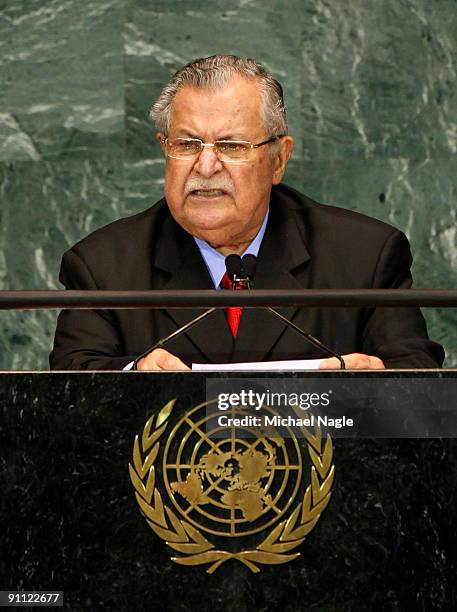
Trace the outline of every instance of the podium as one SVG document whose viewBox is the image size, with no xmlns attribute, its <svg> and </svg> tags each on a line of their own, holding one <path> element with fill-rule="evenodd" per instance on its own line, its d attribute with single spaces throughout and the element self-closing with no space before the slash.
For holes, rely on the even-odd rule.
<svg viewBox="0 0 457 612">
<path fill-rule="evenodd" d="M 148 524 L 136 498 L 129 467 L 132 463 L 136 435 L 141 436 L 148 419 L 174 399 L 177 416 L 205 401 L 208 376 L 200 373 L 173 373 L 56 372 L 50 373 L 0 373 L 0 464 L 1 468 L 0 525 L 0 580 L 3 590 L 63 590 L 64 608 L 72 611 L 103 610 L 290 610 L 428 610 L 451 609 L 457 605 L 457 538 L 454 519 L 457 506 L 457 446 L 455 438 L 337 438 L 332 441 L 335 476 L 329 504 L 296 552 L 301 555 L 285 564 L 262 564 L 259 573 L 231 558 L 209 575 L 207 565 L 184 566 L 170 560 L 173 552 Z M 256 378 L 339 380 L 340 385 L 368 374 L 352 372 L 255 373 Z M 453 381 L 457 385 L 457 370 L 390 374 L 398 380 L 425 377 L 432 381 Z M 161 464 L 156 463 L 156 481 L 160 481 Z M 387 378 L 389 373 L 372 373 L 368 376 Z"/>
</svg>

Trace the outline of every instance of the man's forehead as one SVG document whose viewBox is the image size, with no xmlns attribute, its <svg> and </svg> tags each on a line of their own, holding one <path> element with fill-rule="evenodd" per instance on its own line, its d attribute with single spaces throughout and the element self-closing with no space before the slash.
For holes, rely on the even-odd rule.
<svg viewBox="0 0 457 612">
<path fill-rule="evenodd" d="M 198 104 L 199 102 L 204 103 L 230 102 L 234 105 L 239 104 L 257 106 L 261 102 L 260 82 L 256 79 L 250 79 L 239 76 L 234 76 L 219 84 L 198 86 L 191 84 L 185 84 L 178 90 L 172 103 L 172 110 L 182 103 L 186 106 L 193 102 Z"/>
<path fill-rule="evenodd" d="M 249 79 L 237 76 L 229 79 L 224 83 L 216 85 L 198 87 L 191 84 L 186 84 L 179 89 L 171 106 L 171 125 L 196 118 L 206 119 L 210 121 L 218 118 L 237 119 L 257 122 L 261 120 L 261 94 L 258 79 Z"/>
</svg>

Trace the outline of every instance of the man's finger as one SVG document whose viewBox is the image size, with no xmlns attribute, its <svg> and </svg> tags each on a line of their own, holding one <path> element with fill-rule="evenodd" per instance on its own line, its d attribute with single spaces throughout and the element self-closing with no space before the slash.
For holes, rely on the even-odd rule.
<svg viewBox="0 0 457 612">
<path fill-rule="evenodd" d="M 334 357 L 332 357 L 321 362 L 319 366 L 319 369 L 341 369 L 341 365 L 338 359 Z"/>
<path fill-rule="evenodd" d="M 345 363 L 346 369 L 385 369 L 383 361 L 379 358 L 375 356 L 358 353 L 342 355 Z M 322 361 L 318 369 L 340 369 L 340 363 L 338 359 L 334 357 Z"/>
<path fill-rule="evenodd" d="M 137 367 L 138 370 L 158 371 L 186 371 L 190 369 L 187 365 L 174 355 L 163 349 L 156 349 L 138 362 Z"/>
</svg>

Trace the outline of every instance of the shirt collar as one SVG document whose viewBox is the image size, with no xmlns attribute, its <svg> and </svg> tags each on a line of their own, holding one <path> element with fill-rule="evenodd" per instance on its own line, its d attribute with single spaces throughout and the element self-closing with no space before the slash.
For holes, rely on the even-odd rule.
<svg viewBox="0 0 457 612">
<path fill-rule="evenodd" d="M 226 271 L 225 258 L 226 257 L 213 248 L 206 242 L 194 236 L 194 239 L 204 260 L 213 282 L 216 289 L 218 289 L 223 276 Z M 268 209 L 261 227 L 256 236 L 242 255 L 250 254 L 256 256 L 258 255 L 261 243 L 265 232 L 270 210 Z"/>
</svg>

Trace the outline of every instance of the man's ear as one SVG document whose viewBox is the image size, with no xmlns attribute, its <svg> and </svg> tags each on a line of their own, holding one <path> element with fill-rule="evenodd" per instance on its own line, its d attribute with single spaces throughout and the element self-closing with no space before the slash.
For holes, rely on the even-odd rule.
<svg viewBox="0 0 457 612">
<path fill-rule="evenodd" d="M 274 159 L 274 170 L 272 184 L 279 184 L 281 181 L 285 171 L 288 162 L 291 156 L 293 148 L 293 138 L 290 136 L 284 136 L 277 142 L 277 152 Z"/>
<path fill-rule="evenodd" d="M 159 144 L 163 154 L 164 154 L 165 158 L 167 157 L 167 154 L 165 142 L 166 138 L 167 138 L 163 132 L 157 132 L 156 137 L 156 139 Z"/>
</svg>

